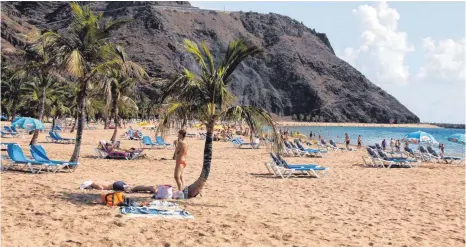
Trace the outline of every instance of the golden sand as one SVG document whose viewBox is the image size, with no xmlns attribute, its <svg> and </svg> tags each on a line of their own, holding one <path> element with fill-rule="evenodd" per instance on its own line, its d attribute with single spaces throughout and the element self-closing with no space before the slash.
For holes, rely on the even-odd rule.
<svg viewBox="0 0 466 247">
<path fill-rule="evenodd" d="M 88 179 L 103 183 L 122 180 L 129 184 L 175 184 L 173 177 L 174 162 L 171 158 L 174 150 L 147 150 L 148 159 L 133 161 L 95 159 L 93 151 L 99 140 L 111 138 L 112 130 L 85 130 L 79 169 L 73 173 L 37 174 L 10 171 L 2 172 L 2 246 L 245 246 L 465 246 L 465 200 L 465 177 L 464 166 L 437 164 L 422 164 L 420 168 L 406 169 L 380 169 L 363 167 L 361 157 L 365 152 L 331 152 L 323 158 L 287 158 L 291 163 L 314 163 L 331 168 L 329 174 L 323 178 L 303 178 L 277 179 L 267 173 L 264 163 L 270 159 L 265 149 L 236 149 L 229 143 L 215 142 L 211 174 L 201 197 L 177 202 L 194 216 L 194 220 L 131 218 L 120 215 L 118 208 L 113 208 L 93 203 L 105 192 L 92 190 L 79 190 L 79 184 Z M 191 184 L 201 172 L 203 141 L 189 138 L 188 166 L 185 170 L 185 180 Z M 67 160 L 71 156 L 74 145 L 45 143 L 45 134 L 41 134 L 40 141 L 51 158 Z M 30 136 L 23 138 L 5 139 L 2 141 L 17 141 L 26 151 Z M 122 146 L 128 148 L 139 145 L 137 141 L 122 140 Z M 131 194 L 130 197 L 141 197 L 149 200 L 149 194 Z M 75 137 L 68 133 L 61 133 L 65 137 Z M 173 141 L 175 137 L 169 135 L 168 140 Z"/>
</svg>

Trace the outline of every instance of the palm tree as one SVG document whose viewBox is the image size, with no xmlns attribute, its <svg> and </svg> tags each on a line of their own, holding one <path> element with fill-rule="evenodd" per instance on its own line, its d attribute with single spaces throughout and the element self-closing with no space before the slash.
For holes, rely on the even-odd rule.
<svg viewBox="0 0 466 247">
<path fill-rule="evenodd" d="M 144 69 L 138 64 L 127 59 L 127 55 L 122 47 L 117 47 L 117 49 L 120 61 L 115 68 L 109 68 L 106 74 L 108 78 L 105 82 L 104 88 L 105 88 L 107 104 L 107 109 L 111 107 L 111 115 L 114 121 L 115 128 L 111 140 L 113 143 L 116 139 L 119 125 L 118 104 L 121 107 L 128 107 L 134 109 L 136 114 L 138 112 L 138 108 L 136 104 L 129 96 L 132 96 L 136 87 L 136 83 L 141 80 L 148 79 L 148 76 Z"/>
<path fill-rule="evenodd" d="M 212 140 L 215 123 L 219 121 L 236 121 L 242 119 L 246 122 L 255 133 L 261 131 L 260 124 L 270 126 L 274 136 L 276 137 L 276 123 L 267 112 L 259 108 L 248 106 L 234 105 L 236 100 L 228 88 L 228 84 L 232 81 L 232 74 L 240 63 L 250 56 L 261 52 L 256 46 L 248 46 L 241 40 L 237 40 L 230 43 L 228 47 L 223 61 L 216 67 L 215 63 L 210 51 L 203 42 L 200 49 L 193 41 L 185 40 L 185 45 L 186 51 L 192 55 L 199 65 L 201 72 L 197 74 L 185 68 L 175 80 L 166 87 L 164 98 L 169 97 L 169 108 L 159 126 L 162 130 L 167 127 L 173 119 L 182 118 L 187 118 L 196 119 L 203 123 L 206 127 L 206 137 L 204 149 L 204 157 L 202 170 L 198 179 L 188 187 L 188 198 L 197 196 L 204 186 L 208 178 L 210 172 L 212 156 Z M 274 138 L 277 142 L 279 138 Z"/>
<path fill-rule="evenodd" d="M 21 99 L 23 95 L 22 93 L 22 89 L 24 82 L 24 80 L 15 76 L 16 70 L 9 66 L 5 66 L 3 63 L 2 67 L 1 90 L 2 106 L 4 106 L 12 122 L 15 118 L 18 110 L 21 105 L 22 100 Z"/>
<path fill-rule="evenodd" d="M 48 39 L 54 42 L 52 53 L 57 55 L 64 67 L 64 69 L 77 79 L 77 83 L 79 88 L 77 96 L 77 113 L 78 119 L 75 147 L 70 161 L 75 162 L 79 160 L 80 151 L 82 140 L 85 118 L 86 102 L 89 86 L 94 83 L 98 75 L 106 72 L 110 67 L 114 67 L 122 61 L 118 57 L 118 51 L 113 43 L 108 41 L 110 32 L 128 21 L 124 20 L 118 21 L 108 21 L 103 24 L 103 15 L 93 13 L 88 6 L 81 7 L 77 2 L 70 3 L 73 17 L 73 22 L 69 25 L 67 35 L 62 35 L 49 31 L 41 35 L 41 39 Z"/>
</svg>

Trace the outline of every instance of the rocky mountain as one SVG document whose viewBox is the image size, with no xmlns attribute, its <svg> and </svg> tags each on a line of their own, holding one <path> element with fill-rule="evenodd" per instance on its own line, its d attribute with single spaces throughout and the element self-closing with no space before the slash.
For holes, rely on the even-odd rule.
<svg viewBox="0 0 466 247">
<path fill-rule="evenodd" d="M 131 21 L 112 33 L 112 39 L 123 44 L 131 58 L 144 66 L 149 72 L 151 76 L 168 78 L 183 67 L 193 68 L 195 62 L 184 52 L 183 39 L 191 39 L 199 42 L 205 41 L 212 50 L 214 56 L 219 57 L 226 49 L 227 43 L 239 37 L 262 48 L 263 53 L 244 62 L 235 74 L 231 88 L 237 97 L 239 103 L 261 106 L 278 115 L 287 116 L 294 114 L 311 115 L 313 119 L 324 121 L 349 122 L 371 122 L 386 123 L 393 119 L 401 123 L 417 123 L 420 119 L 393 97 L 369 81 L 364 75 L 347 63 L 336 56 L 326 35 L 309 28 L 299 22 L 288 17 L 272 13 L 266 14 L 204 10 L 193 7 L 187 2 L 81 2 L 102 13 L 106 18 L 119 19 L 129 18 Z M 29 42 L 24 34 L 33 28 L 44 29 L 53 29 L 64 33 L 71 20 L 70 9 L 66 2 L 2 2 L 2 14 L 1 33 L 2 53 L 6 54 L 22 47 Z M 153 97 L 158 97 L 159 91 L 153 89 Z"/>
</svg>

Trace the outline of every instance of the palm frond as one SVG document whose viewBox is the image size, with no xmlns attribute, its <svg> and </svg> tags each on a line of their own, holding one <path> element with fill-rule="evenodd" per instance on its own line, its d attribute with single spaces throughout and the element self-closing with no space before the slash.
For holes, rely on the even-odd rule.
<svg viewBox="0 0 466 247">
<path fill-rule="evenodd" d="M 79 50 L 76 49 L 71 52 L 66 60 L 66 70 L 71 74 L 79 78 L 83 77 L 85 73 L 85 62 L 83 57 Z"/>
</svg>

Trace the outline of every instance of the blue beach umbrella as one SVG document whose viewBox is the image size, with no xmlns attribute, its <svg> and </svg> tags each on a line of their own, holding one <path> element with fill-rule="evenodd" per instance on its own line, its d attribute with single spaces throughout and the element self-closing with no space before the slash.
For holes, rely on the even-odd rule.
<svg viewBox="0 0 466 247">
<path fill-rule="evenodd" d="M 33 130 L 37 129 L 42 130 L 45 128 L 44 124 L 39 120 L 34 118 L 24 117 L 18 117 L 20 118 L 16 118 L 11 124 L 11 126 L 15 126 L 15 127 L 24 129 Z"/>
<path fill-rule="evenodd" d="M 406 135 L 406 136 L 401 140 L 410 142 L 414 144 L 426 143 L 433 144 L 438 144 L 438 143 L 432 135 L 426 132 L 422 131 L 415 131 L 417 132 L 413 132 Z"/>
<path fill-rule="evenodd" d="M 464 145 L 465 143 L 465 134 L 457 133 L 459 134 L 454 134 L 448 137 L 448 141 L 459 143 Z"/>
</svg>

